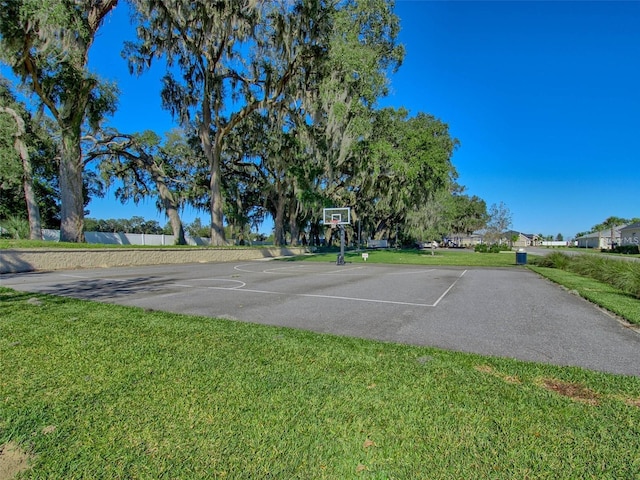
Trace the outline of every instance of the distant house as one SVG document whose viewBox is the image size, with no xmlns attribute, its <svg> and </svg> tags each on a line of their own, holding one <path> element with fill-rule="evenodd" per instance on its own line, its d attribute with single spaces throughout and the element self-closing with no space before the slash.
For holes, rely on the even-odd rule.
<svg viewBox="0 0 640 480">
<path fill-rule="evenodd" d="M 540 244 L 540 236 L 533 234 L 527 234 L 511 230 L 502 233 L 500 238 L 502 243 L 510 244 L 513 247 L 523 247 L 536 246 Z"/>
<path fill-rule="evenodd" d="M 576 241 L 578 247 L 585 248 L 607 249 L 611 249 L 613 244 L 620 244 L 621 238 L 621 230 L 627 226 L 624 225 L 613 227 L 613 240 L 611 237 L 611 229 L 609 228 L 598 232 L 594 232 L 577 238 Z"/>
<path fill-rule="evenodd" d="M 593 232 L 576 238 L 577 246 L 580 248 L 595 248 L 599 249 L 606 248 L 607 244 L 607 241 L 610 241 L 610 238 L 602 236 L 602 232 Z"/>
<path fill-rule="evenodd" d="M 469 247 L 484 243 L 483 242 L 483 235 L 479 233 L 465 234 L 467 233 L 456 233 L 447 238 L 448 240 L 457 246 L 462 247 Z"/>
<path fill-rule="evenodd" d="M 620 229 L 620 239 L 619 244 L 624 246 L 625 245 L 640 245 L 640 222 L 637 222 L 626 226 Z"/>
<path fill-rule="evenodd" d="M 535 234 L 524 234 L 529 240 L 529 245 L 527 246 L 537 246 L 541 244 L 542 240 L 539 235 Z"/>
</svg>

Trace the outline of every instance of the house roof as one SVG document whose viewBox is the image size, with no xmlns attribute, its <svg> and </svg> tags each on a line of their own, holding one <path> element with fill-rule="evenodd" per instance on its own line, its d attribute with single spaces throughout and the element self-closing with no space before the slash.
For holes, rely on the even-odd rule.
<svg viewBox="0 0 640 480">
<path fill-rule="evenodd" d="M 640 228 L 640 222 L 637 222 L 630 224 L 621 228 L 620 230 L 632 229 L 636 229 Z"/>
<path fill-rule="evenodd" d="M 538 238 L 538 234 L 529 234 L 511 230 L 502 233 L 503 236 L 511 236 L 516 235 L 520 236 L 521 235 L 526 237 L 530 239 Z"/>
<path fill-rule="evenodd" d="M 603 232 L 594 232 L 578 237 L 577 236 L 577 240 L 581 239 L 594 238 L 598 238 L 602 236 L 604 236 L 600 234 Z"/>
<path fill-rule="evenodd" d="M 598 237 L 609 238 L 611 235 L 611 231 L 610 227 L 600 231 L 593 232 L 579 237 L 576 239 L 591 238 L 600 238 Z M 614 237 L 620 235 L 621 230 L 630 226 L 621 225 L 613 227 L 614 233 Z M 640 221 L 639 224 L 640 226 Z"/>
</svg>

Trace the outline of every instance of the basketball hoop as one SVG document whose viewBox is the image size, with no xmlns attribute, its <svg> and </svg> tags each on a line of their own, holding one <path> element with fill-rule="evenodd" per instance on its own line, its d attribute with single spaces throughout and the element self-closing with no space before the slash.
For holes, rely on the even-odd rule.
<svg viewBox="0 0 640 480">
<path fill-rule="evenodd" d="M 331 237 L 333 237 L 335 233 L 335 229 L 339 229 L 340 237 L 340 253 L 337 258 L 336 265 L 345 265 L 345 259 L 344 251 L 345 247 L 345 226 L 350 224 L 351 217 L 350 212 L 351 212 L 350 207 L 343 207 L 339 208 L 323 208 L 323 218 L 322 222 L 325 226 L 329 226 L 332 230 Z"/>
</svg>

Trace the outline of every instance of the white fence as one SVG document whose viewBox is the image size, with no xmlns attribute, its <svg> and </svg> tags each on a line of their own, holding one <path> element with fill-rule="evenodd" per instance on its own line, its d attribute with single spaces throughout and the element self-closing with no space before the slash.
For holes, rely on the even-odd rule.
<svg viewBox="0 0 640 480">
<path fill-rule="evenodd" d="M 123 233 L 95 232 L 85 232 L 85 238 L 87 243 L 96 244 L 138 245 L 155 246 L 170 246 L 175 244 L 175 237 L 172 235 L 166 235 Z M 58 242 L 60 238 L 60 234 L 59 230 L 43 229 L 43 240 Z M 210 245 L 210 239 L 205 237 L 194 237 L 186 236 L 187 245 Z"/>
<path fill-rule="evenodd" d="M 540 244 L 543 246 L 549 246 L 553 247 L 564 246 L 573 246 L 577 245 L 577 242 L 561 241 L 542 241 Z"/>
<path fill-rule="evenodd" d="M 388 240 L 384 239 L 376 240 L 372 239 L 368 239 L 367 242 L 367 248 L 373 249 L 382 248 L 389 248 Z"/>
</svg>

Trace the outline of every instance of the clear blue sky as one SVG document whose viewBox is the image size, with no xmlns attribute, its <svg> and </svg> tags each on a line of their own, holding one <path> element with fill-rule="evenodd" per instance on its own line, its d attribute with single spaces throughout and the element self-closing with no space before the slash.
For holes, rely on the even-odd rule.
<svg viewBox="0 0 640 480">
<path fill-rule="evenodd" d="M 411 113 L 428 112 L 449 124 L 451 133 L 462 143 L 452 160 L 468 193 L 483 198 L 489 206 L 503 201 L 513 214 L 513 229 L 526 233 L 561 234 L 567 239 L 611 216 L 640 218 L 640 2 L 606 1 L 536 1 L 441 1 L 397 0 L 396 11 L 402 22 L 400 41 L 406 48 L 405 64 L 391 79 L 391 95 L 380 102 L 380 106 L 406 107 Z M 139 78 L 131 77 L 120 55 L 123 38 L 133 39 L 124 3 L 109 17 L 91 54 L 92 65 L 104 77 L 118 82 L 121 92 L 118 112 L 109 123 L 126 132 L 151 129 L 163 134 L 174 125 L 169 115 L 161 109 L 158 93 L 163 69 L 158 67 Z M 127 218 L 137 214 L 166 224 L 164 216 L 157 213 L 152 200 L 138 206 L 119 204 L 111 192 L 107 198 L 90 203 L 90 218 Z M 197 214 L 207 223 L 208 213 L 187 211 L 183 218 L 188 224 Z"/>
</svg>

